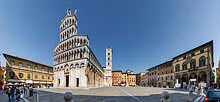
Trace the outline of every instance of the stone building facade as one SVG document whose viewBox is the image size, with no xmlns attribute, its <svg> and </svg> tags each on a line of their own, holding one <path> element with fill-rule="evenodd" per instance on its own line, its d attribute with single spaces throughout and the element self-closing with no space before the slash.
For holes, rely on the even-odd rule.
<svg viewBox="0 0 220 102">
<path fill-rule="evenodd" d="M 174 75 L 172 63 L 172 59 L 171 61 L 168 61 L 159 65 L 158 66 L 158 74 L 157 85 L 158 87 L 162 87 L 167 88 L 167 87 L 172 88 L 174 87 L 174 80 L 173 82 L 174 78 Z"/>
<path fill-rule="evenodd" d="M 36 62 L 22 58 L 15 56 L 14 56 L 7 54 L 3 54 L 6 60 L 6 81 L 7 83 L 11 83 L 16 84 L 14 83 L 23 84 L 28 84 L 31 86 L 37 87 L 46 86 L 53 86 L 53 67 Z"/>
<path fill-rule="evenodd" d="M 180 87 L 185 87 L 188 85 L 195 85 L 197 86 L 202 85 L 205 87 L 209 87 L 211 84 L 211 80 L 212 70 L 214 65 L 213 58 L 213 41 L 211 41 L 209 42 L 204 44 L 186 52 L 177 56 L 173 58 L 173 63 L 175 78 L 175 85 L 180 85 Z"/>
<path fill-rule="evenodd" d="M 147 87 L 149 84 L 149 72 L 145 72 L 147 73 L 141 77 L 140 82 L 141 84 L 140 85 L 144 87 Z"/>
<path fill-rule="evenodd" d="M 136 80 L 137 82 L 136 78 L 136 74 L 133 74 L 133 71 L 129 70 L 126 70 L 126 72 L 122 72 L 121 70 L 113 70 L 112 73 L 112 85 L 115 86 L 136 86 Z"/>
<path fill-rule="evenodd" d="M 2 85 L 6 84 L 5 79 L 5 72 L 6 68 L 5 67 L 1 67 L 0 65 L 0 86 L 4 86 Z"/>
<path fill-rule="evenodd" d="M 154 86 L 163 87 L 168 85 L 170 88 L 171 86 L 178 87 L 187 88 L 187 86 L 192 85 L 198 86 L 202 85 L 204 87 L 208 87 L 211 85 L 212 81 L 212 72 L 214 64 L 213 59 L 213 41 L 211 41 L 206 43 L 188 51 L 177 56 L 173 58 L 172 57 L 172 61 L 169 61 L 154 67 L 147 69 L 149 72 L 149 86 Z M 166 68 L 162 68 L 164 64 L 168 64 Z"/>
<path fill-rule="evenodd" d="M 136 74 L 128 74 L 127 72 L 128 84 L 130 86 L 136 86 Z"/>
<path fill-rule="evenodd" d="M 127 78 L 127 73 L 122 73 L 121 77 L 122 75 L 121 80 L 121 85 L 124 86 L 127 84 L 128 85 L 127 81 L 128 83 L 128 78 L 127 80 L 128 76 Z"/>
<path fill-rule="evenodd" d="M 148 83 L 150 83 L 148 85 L 150 86 L 157 87 L 157 83 L 158 75 L 157 76 L 158 71 L 158 67 L 154 67 L 147 69 L 149 72 L 149 79 Z"/>
<path fill-rule="evenodd" d="M 115 86 L 121 86 L 121 82 L 122 72 L 121 70 L 113 70 L 112 73 L 112 85 Z"/>
<path fill-rule="evenodd" d="M 146 72 L 139 72 L 141 73 L 137 73 L 136 76 L 136 84 L 140 86 L 143 86 L 142 80 L 141 82 L 142 77 L 146 75 Z"/>
<path fill-rule="evenodd" d="M 71 10 L 67 9 L 66 13 L 67 13 L 66 17 L 62 20 L 61 19 L 60 30 L 60 41 L 54 49 L 54 87 L 95 87 L 107 85 L 105 86 L 111 86 L 111 78 L 109 78 L 111 75 L 112 63 L 111 64 L 112 58 L 112 48 L 108 48 L 106 49 L 106 53 L 110 53 L 110 55 L 106 57 L 111 58 L 108 61 L 111 65 L 107 65 L 107 67 L 103 69 L 103 68 L 92 51 L 89 46 L 89 39 L 88 35 L 79 35 L 77 32 L 77 20 L 76 9 L 74 13 L 75 14 L 71 14 Z"/>
</svg>

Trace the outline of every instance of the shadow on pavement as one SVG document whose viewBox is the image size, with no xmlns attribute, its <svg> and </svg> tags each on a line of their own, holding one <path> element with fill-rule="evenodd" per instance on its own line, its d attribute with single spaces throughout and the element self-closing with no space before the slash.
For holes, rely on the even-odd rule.
<svg viewBox="0 0 220 102">
<path fill-rule="evenodd" d="M 153 94 L 149 96 L 102 96 L 84 95 L 75 95 L 73 92 L 73 101 L 76 102 L 160 102 L 161 98 L 162 98 L 161 94 Z M 60 93 L 45 91 L 39 90 L 39 102 L 64 102 L 64 93 Z M 170 93 L 170 102 L 187 102 L 187 99 L 188 95 L 180 93 Z M 193 96 L 193 98 L 196 98 L 196 96 Z"/>
</svg>

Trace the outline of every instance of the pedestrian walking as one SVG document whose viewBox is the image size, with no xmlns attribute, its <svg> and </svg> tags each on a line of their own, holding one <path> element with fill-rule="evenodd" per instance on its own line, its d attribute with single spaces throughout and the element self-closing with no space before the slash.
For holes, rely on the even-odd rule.
<svg viewBox="0 0 220 102">
<path fill-rule="evenodd" d="M 6 94 L 7 87 L 8 86 L 4 85 L 4 93 Z"/>
<path fill-rule="evenodd" d="M 20 96 L 21 99 L 24 98 L 24 94 L 23 91 L 21 91 Z"/>
<path fill-rule="evenodd" d="M 19 101 L 20 101 L 20 96 L 21 94 L 19 93 L 21 92 L 16 90 L 16 100 Z"/>
<path fill-rule="evenodd" d="M 20 90 L 18 86 L 16 88 L 16 93 L 15 91 L 16 95 L 16 100 L 19 101 L 20 97 Z"/>
<path fill-rule="evenodd" d="M 1 94 L 3 91 L 3 86 L 0 86 Z"/>
<path fill-rule="evenodd" d="M 16 90 L 14 86 L 11 88 L 11 98 L 13 102 L 15 99 L 15 92 Z"/>
<path fill-rule="evenodd" d="M 26 95 L 26 87 L 25 85 L 23 89 L 24 93 L 24 98 Z"/>
<path fill-rule="evenodd" d="M 10 102 L 11 100 L 11 86 L 7 88 L 6 93 L 7 95 L 8 93 L 8 98 Z"/>
<path fill-rule="evenodd" d="M 27 87 L 29 90 L 29 85 L 27 83 Z"/>
</svg>

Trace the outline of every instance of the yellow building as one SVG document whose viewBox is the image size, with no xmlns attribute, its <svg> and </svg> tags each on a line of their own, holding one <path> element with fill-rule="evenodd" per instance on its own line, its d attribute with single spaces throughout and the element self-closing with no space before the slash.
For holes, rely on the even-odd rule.
<svg viewBox="0 0 220 102">
<path fill-rule="evenodd" d="M 4 81 L 5 77 L 5 68 L 0 66 L 0 86 L 3 86 L 5 83 L 5 79 Z"/>
<path fill-rule="evenodd" d="M 31 86 L 37 87 L 41 86 L 45 86 L 49 85 L 52 86 L 53 84 L 53 67 L 39 63 L 29 60 L 6 54 L 3 54 L 6 60 L 6 79 L 7 83 L 13 83 L 24 84 L 28 84 Z"/>
<path fill-rule="evenodd" d="M 127 73 L 122 73 L 121 76 L 121 85 L 124 86 L 126 85 L 127 79 Z"/>
<path fill-rule="evenodd" d="M 132 86 L 136 86 L 136 74 L 133 74 L 133 71 L 127 70 L 126 72 L 121 74 L 121 85 L 123 86 L 127 85 Z"/>
<path fill-rule="evenodd" d="M 183 87 L 189 85 L 194 85 L 198 86 L 202 85 L 204 87 L 209 87 L 212 83 L 213 82 L 212 77 L 212 70 L 214 65 L 213 58 L 213 41 L 211 41 L 190 50 L 177 56 L 173 58 L 173 64 L 175 77 L 174 78 L 176 79 L 174 79 L 176 87 Z"/>
<path fill-rule="evenodd" d="M 136 74 L 127 74 L 128 80 L 128 85 L 131 86 L 136 86 Z"/>
</svg>

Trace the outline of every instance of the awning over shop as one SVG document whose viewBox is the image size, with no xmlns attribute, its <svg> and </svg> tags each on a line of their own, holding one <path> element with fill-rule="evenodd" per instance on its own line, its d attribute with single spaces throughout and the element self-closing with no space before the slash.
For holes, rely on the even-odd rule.
<svg viewBox="0 0 220 102">
<path fill-rule="evenodd" d="M 46 82 L 39 82 L 42 84 L 46 84 Z"/>
<path fill-rule="evenodd" d="M 47 84 L 54 84 L 51 82 L 47 82 Z"/>
<path fill-rule="evenodd" d="M 37 84 L 41 83 L 39 81 L 34 81 L 33 83 Z"/>
<path fill-rule="evenodd" d="M 13 82 L 24 83 L 26 81 L 22 80 L 16 80 L 10 79 L 6 81 L 9 82 Z"/>
<path fill-rule="evenodd" d="M 33 81 L 31 80 L 26 80 L 26 83 L 33 83 Z"/>
</svg>

